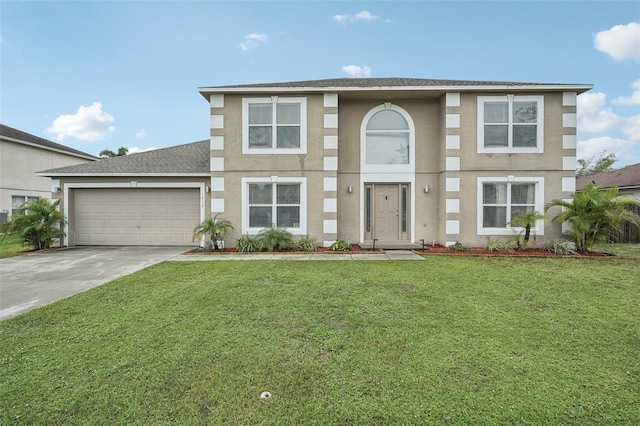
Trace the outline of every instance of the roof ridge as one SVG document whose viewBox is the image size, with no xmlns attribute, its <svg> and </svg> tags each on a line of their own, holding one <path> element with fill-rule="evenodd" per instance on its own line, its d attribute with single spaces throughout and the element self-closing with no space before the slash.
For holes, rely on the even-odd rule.
<svg viewBox="0 0 640 426">
<path fill-rule="evenodd" d="M 0 136 L 18 141 L 25 142 L 41 146 L 41 147 L 46 148 L 55 149 L 77 155 L 91 158 L 98 159 L 99 157 L 52 141 L 26 132 L 0 123 Z"/>
<path fill-rule="evenodd" d="M 344 77 L 342 78 L 307 80 L 303 80 L 283 82 L 261 83 L 217 86 L 202 87 L 201 89 L 240 88 L 249 88 L 254 87 L 258 88 L 271 87 L 365 87 L 394 86 L 400 87 L 405 86 L 409 87 L 414 86 L 439 86 L 443 85 L 460 86 L 472 86 L 476 85 L 493 86 L 503 85 L 514 86 L 530 86 L 569 85 L 569 83 L 514 82 L 510 81 L 472 80 L 427 78 L 399 77 L 380 77 L 356 78 Z"/>
<path fill-rule="evenodd" d="M 106 175 L 125 175 L 130 176 L 142 174 L 153 175 L 180 174 L 208 174 L 210 170 L 210 162 L 209 157 L 210 149 L 210 140 L 202 140 L 194 142 L 125 155 L 117 157 L 105 158 L 95 162 L 77 165 L 44 170 L 36 173 L 45 176 L 51 176 L 83 174 Z"/>
</svg>

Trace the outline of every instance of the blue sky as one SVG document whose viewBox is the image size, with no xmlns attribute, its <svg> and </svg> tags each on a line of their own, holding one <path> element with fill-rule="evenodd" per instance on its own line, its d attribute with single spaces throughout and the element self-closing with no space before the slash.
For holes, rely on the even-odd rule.
<svg viewBox="0 0 640 426">
<path fill-rule="evenodd" d="M 377 1 L 361 2 L 339 1 L 225 1 L 0 1 L 0 123 L 97 155 L 104 148 L 116 151 L 122 145 L 134 152 L 208 139 L 209 113 L 207 101 L 198 93 L 197 87 L 347 77 L 397 77 L 593 84 L 595 88 L 579 97 L 578 158 L 588 158 L 605 150 L 617 154 L 617 167 L 640 162 L 640 3 L 636 1 L 496 1 Z"/>
</svg>

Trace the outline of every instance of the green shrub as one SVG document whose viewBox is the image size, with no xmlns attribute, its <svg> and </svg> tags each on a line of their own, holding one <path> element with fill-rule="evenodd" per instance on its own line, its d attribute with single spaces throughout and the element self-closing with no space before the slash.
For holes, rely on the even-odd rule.
<svg viewBox="0 0 640 426">
<path fill-rule="evenodd" d="M 302 237 L 297 241 L 297 246 L 298 250 L 303 251 L 311 252 L 312 251 L 316 251 L 317 247 L 317 239 L 316 237 L 312 237 L 308 235 L 306 235 Z"/>
<path fill-rule="evenodd" d="M 259 252 L 262 248 L 262 243 L 261 239 L 256 236 L 252 236 L 247 234 L 248 235 L 244 235 L 238 239 L 236 246 L 237 251 L 245 253 L 250 252 Z"/>
<path fill-rule="evenodd" d="M 471 251 L 471 248 L 468 246 L 464 245 L 459 242 L 457 242 L 448 247 L 450 250 L 463 252 L 467 252 Z"/>
<path fill-rule="evenodd" d="M 193 239 L 205 237 L 212 242 L 205 241 L 205 249 L 209 250 L 212 248 L 216 250 L 221 248 L 218 243 L 219 241 L 223 241 L 223 237 L 228 230 L 234 229 L 230 221 L 222 218 L 217 213 L 214 217 L 210 217 L 206 219 L 193 229 Z"/>
<path fill-rule="evenodd" d="M 624 195 L 619 194 L 619 188 L 603 189 L 589 182 L 581 191 L 576 192 L 571 201 L 560 199 L 553 200 L 545 206 L 545 212 L 554 207 L 560 207 L 561 209 L 552 220 L 565 224 L 568 229 L 562 235 L 574 242 L 577 251 L 590 251 L 596 243 L 605 243 L 612 232 L 617 231 L 623 222 L 640 228 L 640 216 L 627 207 L 632 206 L 640 206 L 640 200 Z"/>
<path fill-rule="evenodd" d="M 509 242 L 512 246 L 516 246 L 518 251 L 524 251 L 531 247 L 532 245 L 531 241 L 525 240 L 522 232 L 519 232 L 511 237 L 509 241 Z"/>
<path fill-rule="evenodd" d="M 55 240 L 61 238 L 66 235 L 62 227 L 66 221 L 64 214 L 57 210 L 61 200 L 58 200 L 52 203 L 46 198 L 40 198 L 36 200 L 23 203 L 20 207 L 20 212 L 13 214 L 11 220 L 0 225 L 0 231 L 9 235 L 14 235 L 25 245 L 31 246 L 38 250 L 50 248 Z"/>
<path fill-rule="evenodd" d="M 286 230 L 286 227 L 282 226 L 273 226 L 271 227 L 262 229 L 258 234 L 263 246 L 270 252 L 277 248 L 286 248 L 291 247 L 293 240 L 292 234 Z"/>
<path fill-rule="evenodd" d="M 331 251 L 351 251 L 351 244 L 344 240 L 340 239 L 336 241 L 329 247 L 330 252 Z"/>
<path fill-rule="evenodd" d="M 555 240 L 550 240 L 545 242 L 543 248 L 545 251 L 563 255 L 574 255 L 578 252 L 573 248 L 575 244 L 570 241 L 554 239 Z"/>
<path fill-rule="evenodd" d="M 487 247 L 490 252 L 496 251 L 500 252 L 511 253 L 515 252 L 510 242 L 502 240 L 489 240 L 488 243 Z"/>
</svg>

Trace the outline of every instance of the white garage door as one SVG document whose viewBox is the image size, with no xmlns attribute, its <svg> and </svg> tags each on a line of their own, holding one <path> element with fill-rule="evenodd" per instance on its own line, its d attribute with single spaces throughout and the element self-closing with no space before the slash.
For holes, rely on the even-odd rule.
<svg viewBox="0 0 640 426">
<path fill-rule="evenodd" d="M 72 240 L 77 245 L 193 245 L 192 236 L 193 229 L 200 223 L 200 193 L 198 188 L 137 188 L 115 189 L 75 189 L 73 196 L 73 209 Z"/>
</svg>

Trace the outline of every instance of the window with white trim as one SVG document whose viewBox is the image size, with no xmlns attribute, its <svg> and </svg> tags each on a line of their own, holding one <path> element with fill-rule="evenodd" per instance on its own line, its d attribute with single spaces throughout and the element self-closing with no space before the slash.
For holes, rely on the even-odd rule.
<svg viewBox="0 0 640 426">
<path fill-rule="evenodd" d="M 375 113 L 368 121 L 366 128 L 366 164 L 371 165 L 396 164 L 409 164 L 410 129 L 406 119 L 397 111 L 390 109 L 385 109 Z"/>
<path fill-rule="evenodd" d="M 274 226 L 283 226 L 293 234 L 306 234 L 306 178 L 279 178 L 275 179 L 243 178 L 243 233 L 255 234 L 264 228 Z"/>
<path fill-rule="evenodd" d="M 264 98 L 243 98 L 243 153 L 256 154 L 306 154 L 306 98 L 288 97 L 274 97 Z"/>
<path fill-rule="evenodd" d="M 361 139 L 360 143 L 361 167 L 361 173 L 415 173 L 415 126 L 410 114 L 400 106 L 388 103 L 373 107 L 364 117 L 361 123 Z"/>
<path fill-rule="evenodd" d="M 12 198 L 12 214 L 23 213 L 26 211 L 22 207 L 27 203 L 37 201 L 40 197 L 35 196 L 31 196 L 14 195 Z"/>
<path fill-rule="evenodd" d="M 511 235 L 522 228 L 510 226 L 511 220 L 519 214 L 531 211 L 543 212 L 544 178 L 515 178 L 478 178 L 478 233 L 482 235 Z M 538 221 L 533 231 L 539 235 L 543 235 L 543 221 Z"/>
<path fill-rule="evenodd" d="M 505 95 L 503 96 L 479 96 L 477 104 L 478 127 L 477 131 L 478 143 L 478 152 L 497 153 L 543 153 L 544 117 L 544 96 L 525 96 Z"/>
</svg>

